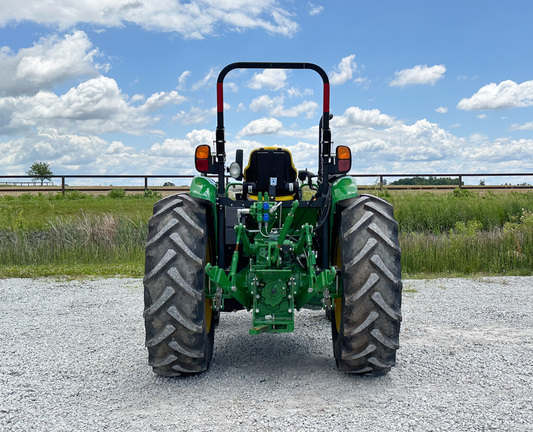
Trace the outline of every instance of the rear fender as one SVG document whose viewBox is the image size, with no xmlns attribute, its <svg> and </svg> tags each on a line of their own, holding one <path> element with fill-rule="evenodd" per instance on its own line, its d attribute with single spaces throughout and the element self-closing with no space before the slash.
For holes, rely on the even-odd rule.
<svg viewBox="0 0 533 432">
<path fill-rule="evenodd" d="M 208 223 L 213 223 L 212 227 L 216 237 L 216 242 L 218 245 L 217 220 L 216 202 L 217 194 L 217 183 L 210 178 L 203 176 L 195 176 L 191 182 L 190 191 L 190 196 L 192 197 L 201 199 L 207 201 L 211 204 L 212 213 L 214 220 L 211 222 L 208 219 Z"/>
<path fill-rule="evenodd" d="M 334 181 L 331 186 L 331 197 L 332 197 L 330 217 L 330 250 L 333 250 L 332 247 L 336 239 L 334 230 L 336 226 L 337 203 L 344 200 L 354 198 L 358 196 L 357 186 L 354 178 L 350 176 L 345 176 Z"/>
</svg>

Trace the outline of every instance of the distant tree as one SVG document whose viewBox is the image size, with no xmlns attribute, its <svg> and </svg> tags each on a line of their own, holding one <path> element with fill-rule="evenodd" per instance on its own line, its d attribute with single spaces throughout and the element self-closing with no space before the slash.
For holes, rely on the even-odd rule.
<svg viewBox="0 0 533 432">
<path fill-rule="evenodd" d="M 394 185 L 459 185 L 459 179 L 453 179 L 449 177 L 440 177 L 430 176 L 429 178 L 421 177 L 416 176 L 412 178 L 402 178 L 389 184 Z"/>
<path fill-rule="evenodd" d="M 479 182 L 480 187 L 481 186 L 485 186 L 486 185 L 485 183 L 485 179 L 481 179 Z"/>
<path fill-rule="evenodd" d="M 41 180 L 41 187 L 46 179 L 50 181 L 52 180 L 53 173 L 50 169 L 49 163 L 44 162 L 34 162 L 31 166 L 27 174 L 34 177 L 34 180 Z"/>
<path fill-rule="evenodd" d="M 163 186 L 174 186 L 176 185 L 172 182 L 168 181 L 164 183 Z"/>
</svg>

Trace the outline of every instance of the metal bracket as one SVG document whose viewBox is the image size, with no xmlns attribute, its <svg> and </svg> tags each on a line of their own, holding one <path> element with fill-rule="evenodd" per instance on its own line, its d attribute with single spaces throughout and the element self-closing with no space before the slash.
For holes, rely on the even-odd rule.
<svg viewBox="0 0 533 432">
<path fill-rule="evenodd" d="M 331 311 L 331 299 L 330 295 L 329 290 L 328 288 L 325 288 L 323 292 L 324 298 L 324 305 L 325 309 L 327 312 Z"/>
<path fill-rule="evenodd" d="M 215 309 L 216 311 L 220 311 L 221 310 L 222 298 L 222 292 L 223 294 L 221 287 L 219 287 L 221 286 L 217 287 L 215 295 Z"/>
</svg>

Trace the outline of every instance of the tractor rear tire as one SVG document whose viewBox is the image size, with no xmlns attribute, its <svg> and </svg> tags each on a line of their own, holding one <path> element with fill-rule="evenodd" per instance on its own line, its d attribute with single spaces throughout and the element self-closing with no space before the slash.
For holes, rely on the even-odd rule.
<svg viewBox="0 0 533 432">
<path fill-rule="evenodd" d="M 201 201 L 184 194 L 177 194 L 165 198 L 154 204 L 154 212 L 149 221 L 148 238 L 146 246 L 144 286 L 146 343 L 149 355 L 149 363 L 157 375 L 172 376 L 196 374 L 207 370 L 212 356 L 215 324 L 211 300 L 206 300 L 205 291 L 208 281 L 204 270 L 206 263 L 211 260 L 214 246 L 208 224 L 208 208 L 203 206 Z"/>
<path fill-rule="evenodd" d="M 398 225 L 393 216 L 393 208 L 386 200 L 369 195 L 363 195 L 356 198 L 340 202 L 340 232 L 338 236 L 335 258 L 336 264 L 342 268 L 341 277 L 344 296 L 335 300 L 335 308 L 332 314 L 333 349 L 338 369 L 351 373 L 379 376 L 387 373 L 396 363 L 396 352 L 399 347 L 399 336 L 401 317 L 401 253 L 398 240 Z"/>
</svg>

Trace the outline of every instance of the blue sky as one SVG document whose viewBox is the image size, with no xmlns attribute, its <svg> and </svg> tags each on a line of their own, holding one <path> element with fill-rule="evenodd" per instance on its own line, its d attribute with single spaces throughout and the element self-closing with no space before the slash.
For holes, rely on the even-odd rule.
<svg viewBox="0 0 533 432">
<path fill-rule="evenodd" d="M 57 1 L 25 0 L 24 6 L 5 0 L 0 0 L 0 174 L 24 174 L 33 161 L 47 161 L 55 174 L 193 174 L 193 149 L 200 143 L 213 143 L 216 120 L 215 80 L 221 68 L 234 61 L 287 61 L 316 63 L 327 71 L 331 82 L 332 133 L 334 142 L 352 147 L 354 173 L 448 173 L 533 172 L 533 59 L 531 55 L 533 3 L 526 1 L 360 1 L 190 0 L 99 0 Z M 313 71 L 253 71 L 232 71 L 225 80 L 227 159 L 231 161 L 236 148 L 245 148 L 245 154 L 259 145 L 278 145 L 290 148 L 298 168 L 316 169 L 317 129 L 322 103 L 322 83 Z"/>
</svg>

